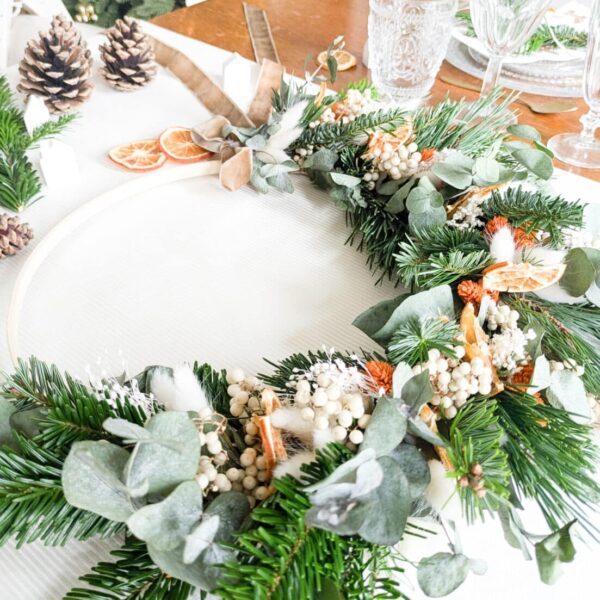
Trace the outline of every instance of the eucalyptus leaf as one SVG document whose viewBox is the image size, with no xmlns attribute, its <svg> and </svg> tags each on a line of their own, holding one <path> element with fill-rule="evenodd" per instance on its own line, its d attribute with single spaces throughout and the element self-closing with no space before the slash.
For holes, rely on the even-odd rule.
<svg viewBox="0 0 600 600">
<path fill-rule="evenodd" d="M 135 536 L 161 551 L 169 551 L 179 546 L 183 543 L 202 514 L 203 499 L 201 490 L 196 482 L 192 480 L 181 484 L 163 501 L 140 508 L 127 521 L 128 527 Z"/>
<path fill-rule="evenodd" d="M 549 403 L 556 408 L 561 408 L 568 412 L 573 420 L 578 423 L 586 424 L 590 422 L 592 417 L 591 409 L 587 399 L 585 387 L 580 377 L 568 369 L 564 369 L 559 371 L 555 371 L 550 377 L 549 385 L 546 391 L 546 396 Z"/>
<path fill-rule="evenodd" d="M 330 174 L 331 178 L 336 184 L 351 188 L 355 187 L 361 183 L 361 178 L 353 176 L 338 172 L 331 172 Z"/>
<path fill-rule="evenodd" d="M 358 467 L 364 464 L 375 462 L 376 454 L 375 450 L 370 450 L 360 451 L 357 455 L 336 468 L 334 472 L 324 479 L 304 488 L 306 492 L 310 493 L 318 490 L 333 483 L 350 481 L 354 481 L 355 474 Z"/>
<path fill-rule="evenodd" d="M 424 421 L 419 417 L 409 417 L 407 425 L 407 432 L 414 436 L 419 438 L 433 445 L 441 447 L 447 447 L 448 443 L 438 434 L 430 430 Z"/>
<path fill-rule="evenodd" d="M 419 585 L 424 593 L 429 597 L 440 597 L 448 595 L 459 587 L 465 580 L 470 570 L 469 559 L 462 554 L 454 554 L 441 552 L 422 559 L 419 563 L 417 573 L 417 578 Z"/>
<path fill-rule="evenodd" d="M 185 538 L 185 542 L 183 554 L 183 563 L 189 564 L 195 561 L 201 553 L 209 547 L 213 543 L 219 527 L 220 519 L 218 515 L 213 515 L 201 521 L 199 525 Z"/>
<path fill-rule="evenodd" d="M 559 285 L 572 296 L 576 297 L 583 296 L 594 282 L 597 275 L 598 269 L 595 263 L 597 256 L 600 256 L 600 251 L 596 251 L 598 255 L 589 251 L 593 249 L 573 248 L 568 253 L 565 259 L 566 268 L 564 273 L 560 280 Z"/>
<path fill-rule="evenodd" d="M 298 165 L 293 161 L 289 160 L 282 163 L 272 163 L 261 165 L 259 169 L 259 172 L 262 177 L 269 178 L 281 174 L 298 171 Z"/>
<path fill-rule="evenodd" d="M 380 329 L 370 336 L 381 344 L 386 345 L 400 325 L 404 324 L 407 320 L 415 318 L 422 320 L 444 316 L 451 318 L 454 316 L 454 301 L 451 286 L 443 285 L 412 295 L 406 295 L 399 303 L 386 322 Z"/>
<path fill-rule="evenodd" d="M 409 294 L 404 293 L 390 300 L 383 301 L 368 309 L 355 318 L 352 324 L 368 336 L 374 339 L 375 334 L 382 329 L 389 320 L 396 308 L 405 300 L 409 297 Z"/>
<path fill-rule="evenodd" d="M 549 362 L 544 355 L 540 355 L 535 359 L 533 372 L 530 383 L 527 389 L 529 394 L 534 394 L 545 389 L 550 385 L 551 379 Z"/>
<path fill-rule="evenodd" d="M 537 129 L 529 125 L 523 124 L 515 124 L 507 127 L 508 133 L 517 137 L 534 141 L 541 142 L 542 139 L 540 134 Z"/>
<path fill-rule="evenodd" d="M 421 497 L 429 484 L 431 479 L 430 471 L 426 460 L 421 451 L 413 445 L 403 443 L 394 449 L 390 455 L 400 466 L 409 483 L 409 492 L 411 500 L 414 501 Z"/>
<path fill-rule="evenodd" d="M 406 207 L 409 212 L 417 214 L 430 212 L 434 209 L 443 207 L 444 201 L 443 196 L 435 189 L 431 190 L 423 186 L 418 186 L 410 189 L 406 199 Z"/>
<path fill-rule="evenodd" d="M 431 400 L 434 394 L 433 389 L 431 385 L 429 371 L 425 370 L 419 374 L 412 377 L 403 385 L 400 396 L 404 404 L 409 407 L 409 415 L 415 418 L 419 414 L 423 406 Z"/>
<path fill-rule="evenodd" d="M 40 433 L 39 421 L 47 414 L 48 410 L 44 407 L 37 407 L 27 410 L 14 412 L 10 417 L 10 426 L 13 431 L 21 434 L 29 438 L 31 438 Z"/>
<path fill-rule="evenodd" d="M 258 134 L 245 140 L 245 145 L 254 150 L 262 150 L 267 144 L 267 140 L 262 134 Z"/>
<path fill-rule="evenodd" d="M 402 390 L 404 386 L 413 376 L 413 371 L 409 364 L 405 362 L 401 362 L 395 367 L 392 379 L 392 392 L 394 398 L 402 398 Z"/>
<path fill-rule="evenodd" d="M 483 156 L 476 159 L 472 173 L 485 182 L 490 183 L 496 183 L 500 177 L 500 164 L 495 159 Z"/>
<path fill-rule="evenodd" d="M 393 180 L 395 179 L 384 180 L 380 178 L 377 183 L 376 189 L 379 194 L 385 196 L 391 196 L 396 193 L 402 184 L 402 180 Z"/>
<path fill-rule="evenodd" d="M 600 287 L 594 282 L 585 293 L 585 296 L 588 301 L 593 304 L 597 307 L 600 307 Z"/>
<path fill-rule="evenodd" d="M 521 550 L 525 559 L 527 560 L 531 560 L 531 555 L 528 548 L 526 539 L 521 530 L 521 524 L 515 511 L 512 507 L 499 506 L 498 513 L 506 541 L 514 548 Z"/>
<path fill-rule="evenodd" d="M 532 173 L 541 179 L 547 180 L 551 177 L 553 170 L 552 160 L 546 153 L 531 147 L 526 148 L 510 148 L 510 152 L 514 159 L 521 164 Z"/>
<path fill-rule="evenodd" d="M 541 580 L 547 584 L 553 584 L 560 576 L 562 571 L 561 567 L 561 563 L 573 562 L 576 551 L 571 538 L 570 529 L 576 521 L 573 520 L 560 529 L 554 532 L 535 545 L 535 555 Z"/>
<path fill-rule="evenodd" d="M 334 513 L 329 512 L 321 507 L 313 506 L 306 511 L 304 519 L 307 527 L 314 527 L 334 532 L 338 535 L 345 536 L 357 534 L 359 530 L 365 521 L 369 513 L 373 511 L 375 507 L 375 503 L 366 502 L 362 503 L 352 503 L 350 508 L 338 516 Z M 331 517 L 337 516 L 335 520 Z"/>
<path fill-rule="evenodd" d="M 220 542 L 224 542 L 228 543 L 234 540 L 234 535 L 240 528 L 242 524 L 250 512 L 250 505 L 246 497 L 242 492 L 230 491 L 218 495 L 207 507 L 204 514 L 206 516 L 218 516 L 220 520 L 220 525 L 216 539 Z"/>
<path fill-rule="evenodd" d="M 260 193 L 268 193 L 269 190 L 269 186 L 265 178 L 260 175 L 257 169 L 254 169 L 252 173 L 250 182 L 255 189 Z"/>
<path fill-rule="evenodd" d="M 431 228 L 436 226 L 443 225 L 447 219 L 447 215 L 445 210 L 442 206 L 438 208 L 433 208 L 426 212 L 420 213 L 409 213 L 408 221 L 411 231 L 418 231 Z"/>
<path fill-rule="evenodd" d="M 71 505 L 97 514 L 113 521 L 124 522 L 130 517 L 134 510 L 127 491 L 126 487 L 120 479 L 130 454 L 123 448 L 105 441 L 81 441 L 73 444 L 62 468 L 62 487 L 66 499 Z"/>
<path fill-rule="evenodd" d="M 401 467 L 393 458 L 385 456 L 377 459 L 383 470 L 383 481 L 372 493 L 374 505 L 372 510 L 368 512 L 366 517 L 358 532 L 361 537 L 371 543 L 382 545 L 393 545 L 399 542 L 404 532 L 411 507 L 411 496 L 409 483 Z"/>
<path fill-rule="evenodd" d="M 112 418 L 108 418 L 103 423 L 103 428 L 114 436 L 122 438 L 127 441 L 136 441 L 149 439 L 151 435 L 145 428 L 124 419 Z"/>
<path fill-rule="evenodd" d="M 387 203 L 385 207 L 386 211 L 392 214 L 397 214 L 401 212 L 405 209 L 405 201 L 409 194 L 414 184 L 414 180 L 411 179 L 397 190 L 391 197 Z"/>
<path fill-rule="evenodd" d="M 335 82 L 337 75 L 337 70 L 338 64 L 336 59 L 334 55 L 330 53 L 327 57 L 326 61 L 330 79 L 331 83 Z"/>
<path fill-rule="evenodd" d="M 294 189 L 293 183 L 290 177 L 287 173 L 279 173 L 278 175 L 267 177 L 267 183 L 272 187 L 281 192 L 286 193 L 293 193 Z"/>
<path fill-rule="evenodd" d="M 166 411 L 153 416 L 146 425 L 146 429 L 151 435 L 150 439 L 137 442 L 125 469 L 126 485 L 131 491 L 141 489 L 147 480 L 148 486 L 148 493 L 152 495 L 167 495 L 180 483 L 193 479 L 196 473 L 200 455 L 200 442 L 196 427 L 185 412 Z"/>
<path fill-rule="evenodd" d="M 381 397 L 378 400 L 365 431 L 363 441 L 360 446 L 361 452 L 371 449 L 375 451 L 379 457 L 388 454 L 403 441 L 407 428 L 407 416 L 400 411 L 397 402 L 387 397 Z"/>
<path fill-rule="evenodd" d="M 457 189 L 462 190 L 468 188 L 471 184 L 473 180 L 472 168 L 457 164 L 450 164 L 447 162 L 438 162 L 432 168 L 432 172 L 444 182 Z"/>
<path fill-rule="evenodd" d="M 314 170 L 332 172 L 338 159 L 338 155 L 332 150 L 326 148 L 322 148 L 305 158 L 303 165 L 305 169 L 310 169 Z"/>
</svg>

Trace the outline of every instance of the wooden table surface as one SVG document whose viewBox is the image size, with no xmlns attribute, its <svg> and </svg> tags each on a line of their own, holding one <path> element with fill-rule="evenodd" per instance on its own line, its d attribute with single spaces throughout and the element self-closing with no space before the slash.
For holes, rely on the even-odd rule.
<svg viewBox="0 0 600 600">
<path fill-rule="evenodd" d="M 361 63 L 362 51 L 367 35 L 368 0 L 252 0 L 252 3 L 266 10 L 280 59 L 290 73 L 302 75 L 305 56 L 309 53 L 315 56 L 326 47 L 337 35 L 344 34 L 346 41 L 346 49 L 357 57 L 357 66 L 344 72 L 340 72 L 334 88 L 340 88 L 350 81 L 368 77 L 368 71 Z M 155 24 L 224 49 L 237 52 L 247 58 L 254 59 L 241 0 L 207 0 L 194 6 L 180 9 L 153 19 Z M 571 132 L 580 130 L 579 118 L 588 110 L 582 99 L 570 99 L 579 106 L 578 110 L 570 113 L 550 115 L 536 115 L 521 104 L 515 105 L 521 115 L 520 120 L 533 125 L 541 132 L 544 140 L 558 132 Z M 438 79 L 433 88 L 430 101 L 437 102 L 447 94 L 452 98 L 475 99 L 479 94 L 444 83 Z M 555 160 L 555 165 L 600 182 L 600 169 L 591 170 L 576 168 Z M 472 83 L 480 84 L 478 80 L 444 62 L 440 74 L 451 75 Z"/>
</svg>

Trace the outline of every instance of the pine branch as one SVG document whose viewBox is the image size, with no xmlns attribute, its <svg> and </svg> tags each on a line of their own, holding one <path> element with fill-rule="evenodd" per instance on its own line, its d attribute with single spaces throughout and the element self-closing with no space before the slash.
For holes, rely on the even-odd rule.
<svg viewBox="0 0 600 600">
<path fill-rule="evenodd" d="M 356 366 L 360 364 L 360 360 L 355 354 L 347 352 L 335 352 L 331 354 L 323 350 L 316 351 L 318 352 L 309 351 L 305 354 L 299 353 L 294 354 L 278 362 L 265 360 L 275 371 L 271 374 L 259 374 L 258 377 L 267 385 L 273 388 L 279 393 L 283 395 L 290 394 L 290 382 L 298 372 L 307 371 L 313 365 L 319 362 L 328 362 L 340 359 L 346 366 Z M 371 360 L 374 356 L 365 352 L 362 358 L 366 361 Z"/>
<path fill-rule="evenodd" d="M 428 352 L 433 349 L 437 349 L 443 354 L 455 358 L 456 354 L 453 348 L 457 343 L 456 339 L 460 331 L 456 323 L 450 323 L 434 318 L 425 320 L 410 319 L 401 325 L 394 334 L 387 349 L 387 355 L 393 366 L 401 362 L 406 362 L 411 366 L 428 360 Z"/>
<path fill-rule="evenodd" d="M 542 345 L 545 356 L 561 361 L 571 359 L 586 368 L 582 377 L 587 391 L 600 397 L 600 350 L 597 340 L 590 335 L 591 331 L 587 333 L 583 332 L 576 326 L 571 330 L 566 322 L 561 322 L 561 317 L 565 317 L 569 312 L 567 305 L 545 302 L 533 295 L 527 295 L 521 298 L 514 295 L 509 295 L 506 300 L 521 316 L 525 321 L 525 328 L 532 326 L 538 331 L 543 332 Z M 586 325 L 581 320 L 586 313 L 582 312 L 578 319 L 571 323 Z M 577 309 L 577 305 L 572 308 L 573 312 Z M 588 311 L 588 320 L 590 315 Z"/>
<path fill-rule="evenodd" d="M 6 76 L 0 75 L 0 205 L 10 210 L 19 211 L 39 198 L 41 183 L 33 166 L 24 152 L 34 147 L 43 139 L 54 136 L 62 132 L 75 117 L 74 115 L 63 115 L 56 121 L 49 121 L 41 125 L 30 135 L 27 131 L 25 124 L 23 111 L 16 107 Z"/>
<path fill-rule="evenodd" d="M 113 562 L 101 562 L 92 569 L 92 573 L 80 577 L 81 581 L 95 589 L 83 588 L 75 588 L 66 594 L 64 600 L 184 600 L 190 597 L 194 590 L 189 584 L 169 576 L 162 572 L 154 563 L 147 552 L 145 543 L 132 537 L 127 537 L 122 547 L 110 553 L 120 560 Z"/>
<path fill-rule="evenodd" d="M 509 188 L 502 192 L 494 191 L 488 201 L 483 203 L 482 208 L 485 218 L 489 220 L 495 216 L 501 215 L 507 218 L 513 226 L 522 228 L 528 233 L 539 231 L 548 233 L 550 242 L 553 247 L 561 247 L 564 242 L 563 230 L 572 228 L 579 229 L 583 226 L 583 215 L 584 205 L 577 202 L 568 201 L 559 196 L 552 196 L 546 195 L 540 191 L 527 191 L 520 187 L 518 188 Z"/>
<path fill-rule="evenodd" d="M 518 492 L 523 496 L 534 499 L 540 507 L 549 526 L 554 531 L 575 517 L 590 535 L 597 539 L 600 535 L 600 529 L 588 518 L 591 511 L 596 509 L 600 496 L 600 487 L 592 477 L 598 465 L 599 453 L 592 439 L 592 431 L 589 427 L 575 423 L 566 412 L 546 404 L 538 404 L 535 398 L 525 393 L 504 391 L 497 397 L 497 413 L 500 425 L 506 437 L 503 447 L 508 456 L 508 461 Z"/>
<path fill-rule="evenodd" d="M 470 523 L 478 517 L 483 518 L 484 510 L 495 510 L 509 495 L 510 470 L 508 466 L 508 457 L 503 448 L 504 438 L 503 430 L 499 426 L 499 421 L 496 411 L 497 401 L 491 398 L 473 398 L 465 405 L 451 422 L 449 433 L 450 447 L 448 451 L 450 460 L 454 466 L 454 476 L 458 478 L 465 477 L 470 478 L 472 467 L 477 464 L 482 466 L 486 495 L 482 498 L 478 497 L 472 486 L 458 486 L 457 490 L 460 496 L 464 514 Z"/>
<path fill-rule="evenodd" d="M 294 147 L 306 147 L 307 145 L 322 146 L 333 148 L 341 147 L 352 142 L 362 134 L 363 136 L 375 130 L 392 131 L 406 122 L 407 115 L 405 111 L 398 109 L 386 110 L 382 109 L 374 112 L 359 116 L 350 123 L 325 123 L 313 128 L 307 128 L 298 140 L 294 143 Z"/>
<path fill-rule="evenodd" d="M 462 278 L 478 274 L 493 261 L 478 230 L 461 230 L 442 226 L 415 234 L 400 244 L 400 252 L 394 256 L 397 264 L 399 279 L 404 285 L 427 289 L 442 285 L 451 284 Z"/>
<path fill-rule="evenodd" d="M 277 600 L 316 598 L 326 579 L 332 581 L 347 600 L 369 600 L 374 597 L 373 590 L 380 590 L 383 598 L 404 598 L 397 582 L 390 577 L 391 573 L 398 570 L 394 565 L 388 566 L 392 550 L 367 543 L 356 537 L 342 537 L 317 528 L 307 528 L 304 523 L 304 514 L 311 504 L 302 489 L 305 485 L 322 479 L 351 456 L 350 451 L 338 444 L 332 444 L 318 453 L 316 461 L 307 466 L 302 483 L 289 476 L 274 481 L 277 492 L 251 514 L 253 522 L 250 528 L 239 536 L 233 548 L 237 551 L 239 562 L 226 563 L 222 586 L 214 593 L 228 600 Z"/>
<path fill-rule="evenodd" d="M 193 371 L 207 395 L 215 411 L 221 414 L 229 414 L 229 410 L 230 398 L 227 392 L 228 383 L 226 382 L 226 370 L 216 371 L 207 363 L 202 364 L 195 362 L 193 366 Z"/>
<path fill-rule="evenodd" d="M 18 546 L 38 540 L 51 545 L 61 545 L 71 538 L 85 540 L 94 537 L 110 537 L 123 530 L 123 525 L 71 506 L 64 498 L 61 482 L 61 471 L 65 453 L 48 451 L 35 441 L 18 434 L 14 434 L 17 450 L 6 447 L 0 448 L 0 546 L 14 537 Z"/>
</svg>

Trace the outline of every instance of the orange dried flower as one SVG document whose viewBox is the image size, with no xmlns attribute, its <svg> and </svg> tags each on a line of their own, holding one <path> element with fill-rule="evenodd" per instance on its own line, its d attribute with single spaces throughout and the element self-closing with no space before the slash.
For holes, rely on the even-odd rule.
<svg viewBox="0 0 600 600">
<path fill-rule="evenodd" d="M 393 366 L 386 362 L 382 361 L 368 361 L 365 365 L 366 370 L 371 379 L 372 387 L 374 391 L 378 392 L 382 390 L 387 394 L 392 391 L 392 382 L 394 370 Z"/>
<path fill-rule="evenodd" d="M 507 218 L 503 216 L 496 216 L 486 223 L 484 230 L 487 235 L 491 237 L 493 235 L 503 228 L 508 227 L 510 228 L 510 224 Z"/>
<path fill-rule="evenodd" d="M 430 160 L 434 156 L 436 152 L 435 148 L 426 148 L 421 151 L 422 161 L 426 161 Z"/>
<path fill-rule="evenodd" d="M 466 304 L 471 303 L 475 305 L 480 304 L 483 294 L 483 290 L 482 285 L 478 282 L 470 280 L 463 280 L 458 286 L 457 290 L 460 298 Z"/>
<path fill-rule="evenodd" d="M 535 232 L 528 233 L 523 229 L 519 227 L 513 230 L 513 237 L 515 241 L 517 248 L 529 248 L 533 247 L 536 243 Z"/>
<path fill-rule="evenodd" d="M 533 374 L 534 366 L 532 362 L 530 362 L 525 365 L 518 371 L 512 375 L 511 383 L 518 385 L 526 385 L 530 383 Z"/>
</svg>

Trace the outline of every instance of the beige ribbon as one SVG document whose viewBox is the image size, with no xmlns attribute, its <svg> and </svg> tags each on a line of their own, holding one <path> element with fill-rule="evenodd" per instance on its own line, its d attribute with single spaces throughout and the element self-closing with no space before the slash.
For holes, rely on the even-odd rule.
<svg viewBox="0 0 600 600">
<path fill-rule="evenodd" d="M 272 108 L 271 96 L 273 91 L 278 89 L 285 69 L 279 64 L 263 58 L 255 95 L 246 114 L 220 87 L 214 80 L 184 54 L 152 37 L 151 39 L 156 59 L 159 64 L 170 71 L 213 113 L 218 115 L 193 129 L 193 138 L 196 143 L 207 150 L 216 154 L 222 162 L 219 176 L 222 186 L 229 190 L 237 190 L 251 180 L 253 162 L 252 149 L 241 146 L 239 141 L 222 138 L 223 126 L 230 124 L 239 127 L 255 127 L 266 123 L 270 116 Z"/>
</svg>

